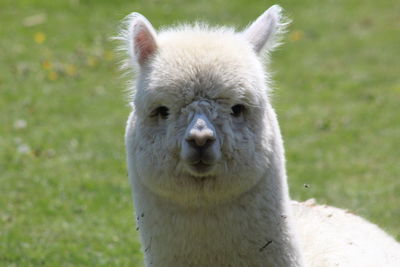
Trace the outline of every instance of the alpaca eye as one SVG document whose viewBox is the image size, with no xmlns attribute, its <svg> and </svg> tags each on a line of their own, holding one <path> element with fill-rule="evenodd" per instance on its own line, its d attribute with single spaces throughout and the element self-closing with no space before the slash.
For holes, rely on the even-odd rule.
<svg viewBox="0 0 400 267">
<path fill-rule="evenodd" d="M 236 105 L 234 105 L 231 109 L 232 113 L 230 114 L 234 117 L 240 117 L 243 113 L 245 110 L 245 109 L 244 105 L 238 104 Z"/>
<path fill-rule="evenodd" d="M 164 106 L 161 106 L 152 111 L 151 115 L 149 116 L 154 117 L 160 117 L 162 119 L 167 119 L 169 114 L 169 110 L 168 108 Z"/>
</svg>

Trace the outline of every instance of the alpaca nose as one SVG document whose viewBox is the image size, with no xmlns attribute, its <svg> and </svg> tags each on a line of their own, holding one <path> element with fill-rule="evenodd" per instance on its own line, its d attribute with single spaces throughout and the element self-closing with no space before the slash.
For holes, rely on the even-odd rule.
<svg viewBox="0 0 400 267">
<path fill-rule="evenodd" d="M 193 129 L 195 130 L 191 130 L 189 135 L 186 139 L 190 146 L 197 149 L 198 148 L 205 148 L 210 146 L 215 140 L 215 139 L 214 135 L 212 131 L 208 129 L 201 130 Z"/>
<path fill-rule="evenodd" d="M 200 114 L 196 114 L 189 127 L 185 139 L 188 144 L 193 148 L 197 150 L 201 150 L 206 148 L 210 146 L 214 143 L 216 139 L 215 134 L 215 130 L 213 126 L 209 121 L 206 116 Z"/>
</svg>

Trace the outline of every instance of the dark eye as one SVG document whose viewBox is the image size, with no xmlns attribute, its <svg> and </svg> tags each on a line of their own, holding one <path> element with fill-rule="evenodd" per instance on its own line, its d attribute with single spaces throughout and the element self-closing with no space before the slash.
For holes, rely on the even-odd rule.
<svg viewBox="0 0 400 267">
<path fill-rule="evenodd" d="M 169 110 L 168 108 L 164 106 L 161 106 L 152 111 L 151 115 L 149 116 L 153 117 L 157 117 L 157 116 L 161 118 L 162 119 L 167 119 L 169 114 Z"/>
<path fill-rule="evenodd" d="M 231 107 L 233 108 L 231 108 L 232 112 L 231 115 L 234 117 L 240 117 L 243 113 L 245 110 L 245 109 L 244 105 L 238 104 Z"/>
</svg>

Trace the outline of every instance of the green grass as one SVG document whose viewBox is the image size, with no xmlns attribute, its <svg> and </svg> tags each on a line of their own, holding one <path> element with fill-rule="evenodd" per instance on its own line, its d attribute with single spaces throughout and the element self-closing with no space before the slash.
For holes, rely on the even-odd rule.
<svg viewBox="0 0 400 267">
<path fill-rule="evenodd" d="M 208 5 L 203 1 L 109 1 L 80 0 L 60 1 L 32 0 L 1 0 L 0 6 L 0 266 L 141 266 L 142 257 L 135 227 L 129 184 L 126 172 L 123 139 L 124 125 L 129 110 L 124 92 L 125 82 L 120 76 L 117 59 L 113 51 L 116 44 L 108 40 L 116 33 L 120 20 L 131 11 L 138 11 L 147 16 L 156 27 L 181 21 L 205 20 L 215 23 L 245 26 L 275 1 L 216 0 Z M 400 4 L 395 0 L 367 1 L 346 0 L 330 1 L 292 1 L 278 1 L 294 21 L 283 46 L 274 55 L 273 66 L 277 88 L 274 95 L 274 103 L 279 115 L 286 146 L 291 193 L 295 199 L 316 198 L 318 202 L 350 209 L 376 223 L 400 240 L 400 118 L 399 114 L 400 90 L 400 63 L 398 59 L 400 38 Z M 26 19 L 36 14 L 44 22 L 30 27 Z"/>
</svg>

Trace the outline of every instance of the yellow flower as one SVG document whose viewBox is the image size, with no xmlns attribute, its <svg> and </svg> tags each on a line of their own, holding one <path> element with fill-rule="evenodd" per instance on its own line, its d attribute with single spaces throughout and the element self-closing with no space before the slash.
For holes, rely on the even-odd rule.
<svg viewBox="0 0 400 267">
<path fill-rule="evenodd" d="M 400 86 L 396 86 L 392 88 L 395 92 L 400 93 Z"/>
<path fill-rule="evenodd" d="M 58 79 L 58 75 L 57 72 L 53 71 L 51 71 L 47 74 L 49 75 L 47 76 L 49 80 L 54 81 Z"/>
<path fill-rule="evenodd" d="M 52 69 L 53 65 L 50 61 L 46 60 L 45 59 L 42 63 L 42 67 L 44 70 L 48 70 Z"/>
<path fill-rule="evenodd" d="M 290 34 L 290 36 L 289 37 L 290 41 L 300 41 L 298 40 L 302 39 L 303 35 L 303 32 L 298 30 L 294 31 Z"/>
<path fill-rule="evenodd" d="M 33 38 L 36 43 L 40 44 L 44 43 L 46 39 L 46 35 L 42 32 L 38 32 L 34 34 L 34 38 Z"/>
<path fill-rule="evenodd" d="M 71 76 L 75 76 L 77 74 L 77 70 L 75 66 L 76 65 L 70 64 L 66 64 L 64 68 L 67 75 Z"/>
<path fill-rule="evenodd" d="M 93 66 L 97 65 L 97 59 L 93 57 L 88 57 L 86 61 L 86 64 L 91 67 L 95 67 Z"/>
</svg>

